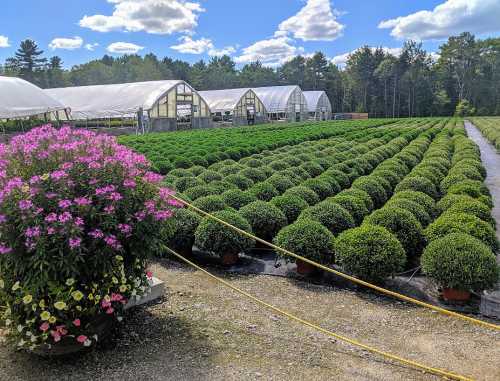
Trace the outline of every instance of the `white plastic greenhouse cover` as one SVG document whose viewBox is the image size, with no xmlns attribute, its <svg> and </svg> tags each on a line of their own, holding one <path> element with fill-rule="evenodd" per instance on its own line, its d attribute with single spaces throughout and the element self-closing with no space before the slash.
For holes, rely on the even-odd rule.
<svg viewBox="0 0 500 381">
<path fill-rule="evenodd" d="M 20 78 L 8 77 L 0 76 L 0 119 L 13 119 L 39 115 L 51 112 L 62 110 L 66 108 L 63 104 L 49 96 L 40 88 Z"/>
<path fill-rule="evenodd" d="M 291 96 L 296 89 L 301 90 L 299 86 L 293 85 L 295 86 L 279 86 L 269 87 L 251 88 L 261 100 L 269 113 L 282 112 L 286 112 L 288 102 Z"/>
<path fill-rule="evenodd" d="M 71 108 L 72 118 L 75 120 L 109 118 L 135 117 L 137 113 L 141 108 L 145 111 L 150 110 L 156 102 L 178 84 L 184 83 L 184 81 L 178 80 L 165 80 L 161 81 L 154 81 L 105 85 L 83 86 L 60 88 L 54 88 L 45 90 L 48 94 Z"/>
<path fill-rule="evenodd" d="M 251 88 L 239 88 L 237 89 L 216 90 L 202 91 L 198 92 L 201 97 L 207 102 L 209 107 L 212 112 L 220 112 L 231 111 L 235 109 L 238 103 L 245 95 Z"/>
<path fill-rule="evenodd" d="M 316 112 L 318 107 L 318 104 L 320 100 L 323 95 L 328 98 L 325 91 L 304 91 L 303 93 L 306 99 L 308 106 L 308 111 L 311 112 Z"/>
</svg>

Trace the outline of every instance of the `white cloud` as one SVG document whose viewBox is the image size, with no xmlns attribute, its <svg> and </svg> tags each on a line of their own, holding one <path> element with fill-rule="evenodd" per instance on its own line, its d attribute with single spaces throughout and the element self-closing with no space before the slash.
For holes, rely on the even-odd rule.
<svg viewBox="0 0 500 381">
<path fill-rule="evenodd" d="M 401 39 L 427 40 L 432 39 L 444 39 L 452 35 L 467 31 L 477 34 L 500 31 L 500 1 L 496 0 L 448 0 L 443 3 L 435 7 L 432 11 L 424 10 L 405 16 L 383 21 L 379 24 L 379 28 L 391 29 L 391 35 L 396 38 Z"/>
<path fill-rule="evenodd" d="M 282 36 L 259 41 L 243 49 L 243 53 L 234 59 L 238 63 L 247 63 L 257 61 L 257 60 L 268 66 L 276 66 L 286 62 L 298 55 L 304 53 L 304 49 L 301 47 L 297 47 L 293 45 L 294 40 L 284 36 Z"/>
<path fill-rule="evenodd" d="M 3 48 L 10 47 L 9 41 L 8 37 L 1 35 L 0 36 L 0 48 Z"/>
<path fill-rule="evenodd" d="M 84 44 L 86 45 L 84 46 L 86 50 L 92 51 L 96 50 L 94 49 L 99 46 L 99 43 L 86 43 L 88 44 Z"/>
<path fill-rule="evenodd" d="M 297 14 L 282 22 L 279 26 L 279 30 L 276 32 L 275 37 L 281 37 L 290 33 L 296 38 L 306 41 L 332 41 L 342 36 L 343 30 L 345 26 L 337 21 L 339 12 L 333 9 L 329 0 L 307 0 L 306 4 Z"/>
<path fill-rule="evenodd" d="M 56 38 L 51 41 L 49 45 L 49 48 L 53 50 L 59 49 L 70 50 L 75 50 L 81 48 L 83 43 L 83 39 L 80 37 L 76 36 L 72 38 Z"/>
<path fill-rule="evenodd" d="M 236 51 L 236 48 L 232 46 L 228 46 L 221 49 L 217 49 L 214 45 L 211 39 L 203 38 L 196 40 L 189 36 L 184 36 L 180 38 L 181 43 L 170 47 L 180 53 L 191 54 L 201 54 L 206 53 L 211 56 L 215 56 L 230 55 Z"/>
<path fill-rule="evenodd" d="M 350 55 L 356 52 L 358 49 L 339 55 L 336 56 L 330 61 L 334 64 L 340 66 L 344 66 L 346 65 Z M 397 48 L 381 47 L 381 48 L 386 54 L 390 54 L 397 57 L 401 54 L 402 50 L 402 48 Z M 376 47 L 370 47 L 371 50 L 374 51 L 378 48 Z"/>
<path fill-rule="evenodd" d="M 135 54 L 139 52 L 141 50 L 145 48 L 143 47 L 132 43 L 122 42 L 116 42 L 111 44 L 107 47 L 107 51 L 111 53 L 118 54 Z"/>
<path fill-rule="evenodd" d="M 100 15 L 84 16 L 80 21 L 79 25 L 100 32 L 119 31 L 135 32 L 142 31 L 153 34 L 191 33 L 198 24 L 199 13 L 204 12 L 204 10 L 199 3 L 182 0 L 108 0 L 108 2 L 116 4 L 112 15 Z"/>
</svg>

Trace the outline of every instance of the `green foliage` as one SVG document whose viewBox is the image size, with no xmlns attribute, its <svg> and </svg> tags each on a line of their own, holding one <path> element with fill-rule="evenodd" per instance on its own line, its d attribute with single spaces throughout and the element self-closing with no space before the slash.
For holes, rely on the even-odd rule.
<svg viewBox="0 0 500 381">
<path fill-rule="evenodd" d="M 297 219 L 301 212 L 309 206 L 307 202 L 302 198 L 297 196 L 289 195 L 283 194 L 285 195 L 275 197 L 271 200 L 271 204 L 272 204 L 282 211 L 285 215 L 287 219 L 288 223 L 293 223 Z"/>
<path fill-rule="evenodd" d="M 189 188 L 191 188 L 197 186 L 201 186 L 205 185 L 204 181 L 198 178 L 192 177 L 181 177 L 176 180 L 175 180 L 173 184 L 176 190 L 180 191 L 178 192 L 183 192 Z"/>
<path fill-rule="evenodd" d="M 439 194 L 435 184 L 428 179 L 420 176 L 413 176 L 411 177 L 407 177 L 398 184 L 395 189 L 395 193 L 408 190 L 411 191 L 415 191 L 424 193 L 435 199 L 439 198 Z"/>
<path fill-rule="evenodd" d="M 406 260 L 405 252 L 399 240 L 384 227 L 365 224 L 360 227 L 348 230 L 342 233 L 337 239 L 335 243 L 335 252 L 337 262 L 342 266 L 344 270 L 362 279 L 373 282 L 381 282 L 387 277 L 402 270 Z"/>
<path fill-rule="evenodd" d="M 278 190 L 271 184 L 266 181 L 264 182 L 258 183 L 252 186 L 248 191 L 260 200 L 263 201 L 269 201 L 274 197 L 279 195 L 279 194 Z"/>
<path fill-rule="evenodd" d="M 319 222 L 328 229 L 335 235 L 337 235 L 347 229 L 355 227 L 355 221 L 348 211 L 336 203 L 328 200 L 326 200 L 304 210 L 298 219 L 305 219 Z"/>
<path fill-rule="evenodd" d="M 402 191 L 395 193 L 391 199 L 392 201 L 400 199 L 407 199 L 415 202 L 419 204 L 424 206 L 424 207 L 431 217 L 435 216 L 436 212 L 436 204 L 433 198 L 423 192 L 407 190 L 406 191 Z"/>
<path fill-rule="evenodd" d="M 238 253 L 253 247 L 255 243 L 254 240 L 247 237 L 227 227 L 221 223 L 205 216 L 196 230 L 195 235 L 195 243 L 200 249 L 220 255 L 232 253 Z M 214 216 L 222 220 L 247 232 L 252 233 L 252 229 L 248 222 L 235 211 L 227 210 L 214 213 Z"/>
<path fill-rule="evenodd" d="M 176 210 L 172 219 L 167 222 L 173 224 L 174 233 L 172 238 L 169 242 L 169 246 L 175 249 L 191 249 L 194 243 L 194 234 L 201 220 L 200 214 L 184 208 Z"/>
<path fill-rule="evenodd" d="M 476 111 L 476 110 L 471 104 L 468 100 L 464 99 L 459 102 L 456 107 L 454 116 L 463 117 L 471 116 L 475 115 Z"/>
<path fill-rule="evenodd" d="M 318 222 L 301 219 L 296 222 L 282 229 L 275 238 L 274 243 L 278 246 L 309 259 L 322 263 L 332 263 L 334 260 L 334 237 L 330 231 Z"/>
<path fill-rule="evenodd" d="M 251 187 L 254 183 L 251 179 L 240 174 L 232 174 L 230 175 L 225 177 L 225 181 L 229 182 L 229 183 L 233 184 L 241 190 L 245 190 Z"/>
<path fill-rule="evenodd" d="M 289 196 L 293 196 L 301 198 L 309 204 L 307 205 L 313 205 L 317 204 L 320 200 L 319 196 L 311 189 L 304 186 L 296 186 L 287 190 L 284 194 L 284 195 Z"/>
<path fill-rule="evenodd" d="M 334 193 L 333 189 L 330 186 L 328 182 L 322 179 L 316 178 L 312 178 L 314 179 L 309 179 L 304 181 L 301 185 L 310 189 L 316 193 L 319 197 L 322 200 L 328 197 L 333 195 Z"/>
<path fill-rule="evenodd" d="M 212 213 L 214 212 L 223 210 L 227 208 L 227 206 L 224 201 L 222 197 L 217 195 L 210 195 L 208 196 L 201 197 L 192 202 L 192 205 L 208 213 Z"/>
<path fill-rule="evenodd" d="M 401 198 L 392 199 L 385 205 L 388 207 L 394 207 L 403 209 L 408 211 L 413 214 L 413 215 L 420 223 L 424 227 L 428 225 L 432 220 L 431 216 L 423 205 L 409 199 Z"/>
<path fill-rule="evenodd" d="M 243 207 L 239 211 L 240 215 L 244 217 L 249 223 L 255 235 L 260 238 L 271 241 L 280 229 L 281 230 L 287 223 L 287 219 L 284 213 L 278 208 L 271 203 L 262 201 L 255 201 Z"/>
<path fill-rule="evenodd" d="M 441 287 L 465 290 L 481 291 L 493 287 L 499 279 L 499 270 L 495 256 L 489 247 L 479 240 L 469 235 L 461 233 L 452 233 L 431 242 L 427 247 L 424 252 L 421 259 L 423 272 L 437 282 Z"/>
<path fill-rule="evenodd" d="M 331 201 L 336 203 L 349 212 L 354 219 L 356 225 L 360 224 L 365 216 L 369 214 L 369 212 L 363 200 L 358 197 L 352 195 L 342 194 L 338 194 L 335 196 L 326 200 Z"/>
<path fill-rule="evenodd" d="M 378 182 L 376 178 L 370 177 L 362 177 L 353 182 L 352 188 L 359 189 L 365 191 L 369 195 L 373 202 L 376 207 L 380 207 L 386 202 L 388 197 L 386 192 L 383 186 Z"/>
<path fill-rule="evenodd" d="M 350 188 L 346 190 L 344 190 L 337 195 L 335 196 L 352 196 L 362 200 L 365 205 L 365 206 L 370 213 L 374 208 L 374 204 L 369 194 L 363 190 L 354 188 Z"/>
<path fill-rule="evenodd" d="M 249 192 L 245 192 L 239 189 L 232 189 L 224 192 L 221 196 L 225 204 L 237 210 L 246 205 L 258 199 L 255 196 Z"/>
</svg>

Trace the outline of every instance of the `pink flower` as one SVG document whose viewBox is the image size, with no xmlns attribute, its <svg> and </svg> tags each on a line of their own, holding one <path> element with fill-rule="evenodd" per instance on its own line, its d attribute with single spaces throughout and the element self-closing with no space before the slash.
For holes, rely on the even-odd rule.
<svg viewBox="0 0 500 381">
<path fill-rule="evenodd" d="M 72 215 L 68 212 L 63 212 L 58 218 L 60 223 L 66 223 L 72 220 Z"/>
<path fill-rule="evenodd" d="M 65 325 L 61 325 L 56 327 L 57 332 L 62 336 L 63 336 L 67 335 L 68 331 L 66 329 Z"/>
<path fill-rule="evenodd" d="M 12 248 L 9 247 L 1 243 L 0 244 L 0 255 L 3 255 L 8 254 L 12 252 Z"/>
<path fill-rule="evenodd" d="M 104 212 L 107 214 L 113 214 L 115 210 L 115 207 L 113 205 L 109 205 L 104 208 Z"/>
<path fill-rule="evenodd" d="M 71 249 L 73 249 L 81 246 L 81 238 L 76 237 L 78 238 L 70 238 L 69 241 L 69 245 Z"/>
<path fill-rule="evenodd" d="M 103 309 L 111 307 L 111 301 L 109 300 L 103 299 L 101 302 L 101 306 Z"/>
<path fill-rule="evenodd" d="M 56 233 L 56 229 L 52 227 L 48 227 L 47 230 L 47 234 L 50 235 L 54 235 Z"/>
<path fill-rule="evenodd" d="M 87 206 L 92 204 L 92 201 L 86 197 L 79 197 L 74 199 L 75 204 L 79 206 Z"/>
<path fill-rule="evenodd" d="M 119 302 L 123 300 L 123 296 L 120 294 L 112 293 L 111 296 L 111 301 L 115 302 Z"/>
<path fill-rule="evenodd" d="M 84 225 L 84 220 L 80 217 L 76 217 L 74 222 L 76 226 L 80 227 Z"/>
<path fill-rule="evenodd" d="M 52 172 L 50 176 L 52 180 L 59 180 L 68 176 L 68 175 L 65 171 L 61 170 L 57 170 L 57 171 Z"/>
<path fill-rule="evenodd" d="M 76 319 L 73 321 L 73 325 L 76 327 L 80 327 L 81 326 L 81 322 L 80 319 Z"/>
<path fill-rule="evenodd" d="M 92 230 L 94 231 L 89 232 L 89 236 L 93 237 L 91 238 L 99 239 L 104 237 L 104 233 L 99 229 Z"/>
<path fill-rule="evenodd" d="M 120 193 L 116 192 L 111 193 L 108 197 L 108 199 L 114 201 L 118 201 L 122 199 L 123 199 L 123 197 Z"/>
<path fill-rule="evenodd" d="M 60 202 L 59 200 L 58 206 L 63 209 L 65 209 L 69 208 L 72 204 L 71 200 L 61 200 Z"/>
<path fill-rule="evenodd" d="M 160 183 L 163 179 L 163 176 L 153 172 L 146 172 L 146 173 L 143 177 L 145 181 L 155 184 L 156 184 Z"/>
<path fill-rule="evenodd" d="M 40 227 L 36 226 L 34 227 L 28 227 L 25 232 L 26 237 L 31 238 L 39 237 L 41 233 Z"/>
<path fill-rule="evenodd" d="M 87 336 L 83 335 L 79 335 L 81 336 L 78 336 L 76 340 L 80 343 L 83 344 L 87 341 L 88 337 L 87 339 Z"/>
<path fill-rule="evenodd" d="M 135 188 L 136 186 L 136 182 L 134 180 L 130 179 L 128 179 L 124 180 L 124 184 L 123 182 L 124 187 L 131 188 Z"/>
<path fill-rule="evenodd" d="M 50 333 L 53 338 L 54 342 L 59 342 L 61 339 L 61 334 L 57 331 L 53 331 L 53 329 Z"/>
<path fill-rule="evenodd" d="M 25 210 L 29 209 L 33 207 L 33 204 L 31 200 L 22 200 L 18 202 L 19 209 L 24 210 Z"/>
<path fill-rule="evenodd" d="M 153 277 L 153 273 L 151 271 L 147 271 L 146 274 L 147 278 L 151 279 Z"/>
<path fill-rule="evenodd" d="M 126 224 L 120 224 L 119 223 L 118 228 L 121 232 L 123 234 L 127 236 L 131 234 L 132 230 L 132 227 L 130 225 Z"/>
<path fill-rule="evenodd" d="M 0 224 L 3 223 L 5 223 L 7 221 L 7 217 L 5 215 L 1 214 L 0 215 Z"/>
<path fill-rule="evenodd" d="M 114 313 L 114 309 L 111 307 L 110 307 L 106 310 L 106 314 L 112 314 Z"/>
<path fill-rule="evenodd" d="M 49 223 L 51 223 L 56 222 L 58 218 L 56 213 L 51 212 L 45 217 L 45 221 Z"/>
<path fill-rule="evenodd" d="M 45 332 L 50 328 L 50 324 L 47 322 L 43 322 L 45 323 L 42 323 L 39 329 L 44 332 Z"/>
</svg>

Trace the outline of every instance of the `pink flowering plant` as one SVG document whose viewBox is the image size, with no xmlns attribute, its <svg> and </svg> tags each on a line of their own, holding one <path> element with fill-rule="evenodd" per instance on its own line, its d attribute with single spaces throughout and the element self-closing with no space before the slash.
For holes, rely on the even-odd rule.
<svg viewBox="0 0 500 381">
<path fill-rule="evenodd" d="M 32 350 L 42 346 L 48 348 L 62 340 L 72 340 L 82 346 L 91 346 L 99 338 L 90 334 L 92 321 L 100 315 L 121 319 L 124 306 L 132 297 L 139 296 L 148 289 L 150 274 L 146 273 L 146 260 L 161 249 L 166 220 L 172 216 L 173 209 L 180 206 L 171 197 L 171 190 L 159 187 L 162 177 L 150 171 L 150 164 L 144 157 L 116 143 L 114 138 L 68 127 L 56 129 L 47 124 L 15 138 L 7 145 L 0 145 L 0 318 L 18 347 Z"/>
</svg>

